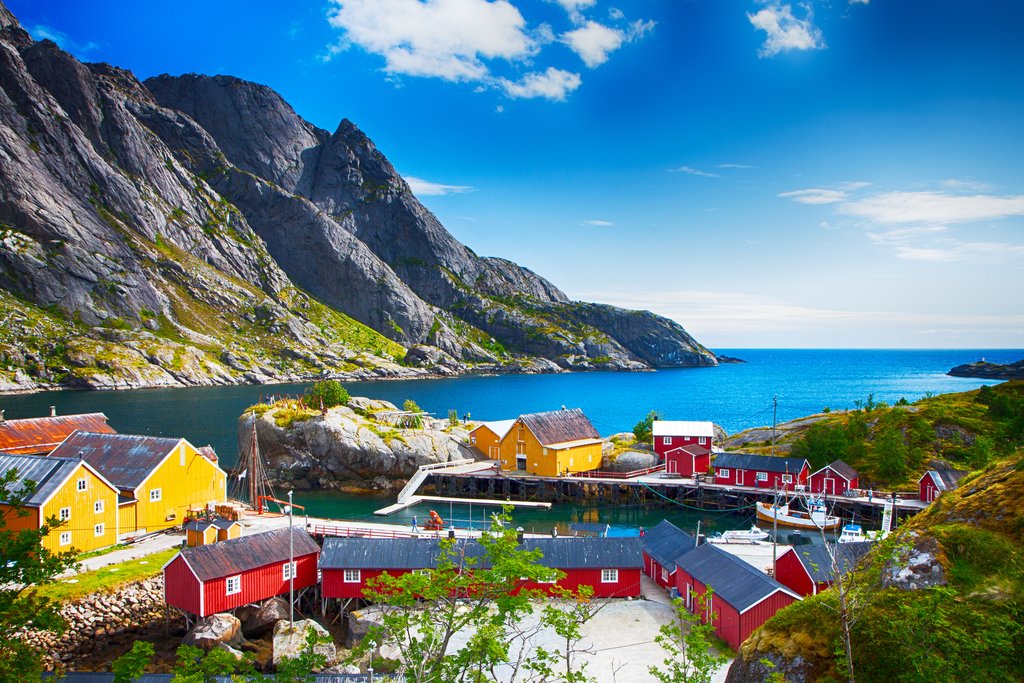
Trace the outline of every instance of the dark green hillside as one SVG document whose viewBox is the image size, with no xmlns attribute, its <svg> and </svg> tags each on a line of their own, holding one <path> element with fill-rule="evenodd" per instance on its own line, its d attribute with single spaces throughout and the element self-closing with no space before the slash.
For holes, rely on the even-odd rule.
<svg viewBox="0 0 1024 683">
<path fill-rule="evenodd" d="M 937 502 L 905 524 L 897 541 L 909 547 L 886 575 L 886 587 L 875 590 L 876 599 L 851 631 L 857 682 L 1024 681 L 1024 459 L 1019 454 L 968 477 L 958 490 L 944 494 Z M 839 626 L 834 609 L 839 597 L 832 589 L 781 611 L 743 644 L 729 683 L 759 680 L 762 658 L 771 659 L 790 681 L 846 681 Z M 871 571 L 869 563 L 877 561 L 884 548 L 876 550 L 856 571 L 860 577 Z"/>
<path fill-rule="evenodd" d="M 943 464 L 960 469 L 973 470 L 1010 455 L 1024 442 L 1024 381 L 1014 381 L 974 391 L 924 398 L 912 404 L 901 403 L 893 406 L 873 402 L 870 398 L 856 410 L 824 413 L 780 426 L 775 452 L 808 458 L 814 471 L 835 459 L 842 459 L 860 472 L 862 486 L 900 490 L 912 490 L 923 471 Z M 766 430 L 755 430 L 752 442 L 750 431 L 730 437 L 725 443 L 726 448 L 738 447 L 750 451 L 767 451 L 767 443 L 762 439 Z"/>
</svg>

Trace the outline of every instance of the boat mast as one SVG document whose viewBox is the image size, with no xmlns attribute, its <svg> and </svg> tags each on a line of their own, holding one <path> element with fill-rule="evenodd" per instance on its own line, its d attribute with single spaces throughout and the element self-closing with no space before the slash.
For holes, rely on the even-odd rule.
<svg viewBox="0 0 1024 683">
<path fill-rule="evenodd" d="M 773 425 L 772 430 L 771 451 L 771 455 L 774 456 L 775 452 L 776 429 L 777 427 L 777 395 L 773 395 Z"/>
</svg>

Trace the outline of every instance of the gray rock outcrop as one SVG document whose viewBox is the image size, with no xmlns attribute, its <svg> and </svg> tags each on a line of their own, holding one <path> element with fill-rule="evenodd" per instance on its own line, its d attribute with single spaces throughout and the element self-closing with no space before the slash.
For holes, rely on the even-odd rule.
<svg viewBox="0 0 1024 683">
<path fill-rule="evenodd" d="M 243 639 L 241 623 L 235 616 L 225 613 L 218 613 L 202 619 L 188 632 L 181 644 L 194 646 L 204 650 L 211 650 L 221 644 L 232 645 L 239 645 Z"/>
<path fill-rule="evenodd" d="M 308 633 L 313 632 L 321 642 L 315 644 L 313 650 L 315 654 L 322 655 L 326 661 L 326 667 L 332 666 L 337 659 L 337 649 L 328 632 L 322 625 L 312 620 L 296 620 L 293 625 L 286 620 L 282 620 L 275 625 L 273 635 L 273 653 L 272 660 L 275 667 L 285 658 L 298 658 L 307 647 Z"/>
</svg>

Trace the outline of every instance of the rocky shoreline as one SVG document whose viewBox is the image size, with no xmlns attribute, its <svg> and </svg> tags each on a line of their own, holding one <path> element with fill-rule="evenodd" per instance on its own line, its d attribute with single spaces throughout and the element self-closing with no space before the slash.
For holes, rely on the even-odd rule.
<svg viewBox="0 0 1024 683">
<path fill-rule="evenodd" d="M 1008 364 L 999 364 L 981 360 L 957 366 L 950 370 L 946 375 L 958 377 L 1005 380 L 1024 379 L 1024 360 Z"/>
</svg>

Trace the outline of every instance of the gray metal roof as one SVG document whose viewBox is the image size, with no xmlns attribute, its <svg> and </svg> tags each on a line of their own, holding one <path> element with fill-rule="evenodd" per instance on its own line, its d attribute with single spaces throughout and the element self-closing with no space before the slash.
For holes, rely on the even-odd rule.
<svg viewBox="0 0 1024 683">
<path fill-rule="evenodd" d="M 120 434 L 106 434 L 76 431 L 55 449 L 50 456 L 82 457 L 113 484 L 123 490 L 134 491 L 182 439 Z"/>
<path fill-rule="evenodd" d="M 547 445 L 593 438 L 598 439 L 600 435 L 580 408 L 521 415 L 520 418 L 527 426 L 542 445 Z"/>
<path fill-rule="evenodd" d="M 799 473 L 807 462 L 805 459 L 776 457 L 755 454 L 735 453 L 723 453 L 716 456 L 713 463 L 715 468 L 730 468 L 748 470 L 756 470 L 795 474 Z"/>
<path fill-rule="evenodd" d="M 834 571 L 832 559 L 828 549 L 823 545 L 814 544 L 805 546 L 797 546 L 792 549 L 807 571 L 813 581 L 817 583 L 834 581 Z M 844 574 L 854 567 L 860 558 L 870 551 L 873 544 L 869 542 L 857 542 L 853 543 L 835 544 L 836 562 L 840 571 Z"/>
<path fill-rule="evenodd" d="M 678 566 L 706 586 L 710 586 L 716 594 L 742 613 L 779 590 L 798 598 L 795 593 L 746 562 L 712 544 L 706 543 L 691 552 L 685 554 L 676 561 Z"/>
<path fill-rule="evenodd" d="M 424 539 L 380 539 L 327 537 L 324 542 L 320 563 L 321 569 L 422 569 L 435 567 L 441 553 L 439 540 L 430 538 Z M 562 569 L 591 568 L 642 568 L 640 538 L 561 537 L 557 538 L 532 538 L 523 540 L 522 547 L 527 550 L 540 549 L 543 555 L 540 562 L 543 566 Z M 484 558 L 484 549 L 477 541 L 458 540 L 455 551 L 468 557 Z M 480 561 L 476 566 L 485 567 L 487 562 Z"/>
<path fill-rule="evenodd" d="M 959 481 L 969 472 L 958 470 L 944 469 L 938 470 L 930 470 L 925 474 L 930 476 L 940 491 L 947 491 L 957 488 Z"/>
<path fill-rule="evenodd" d="M 284 528 L 224 541 L 209 545 L 183 548 L 180 554 L 187 562 L 200 580 L 204 581 L 229 576 L 270 564 L 289 561 L 289 528 Z M 293 528 L 294 558 L 320 552 L 320 548 L 303 528 Z"/>
<path fill-rule="evenodd" d="M 51 456 L 9 455 L 0 454 L 0 476 L 13 469 L 17 471 L 17 479 L 10 488 L 11 493 L 18 495 L 24 491 L 26 482 L 30 480 L 36 483 L 35 492 L 22 503 L 29 507 L 38 507 L 57 491 L 63 483 L 67 480 L 82 461 L 77 458 L 56 458 Z"/>
<path fill-rule="evenodd" d="M 663 520 L 646 533 L 642 540 L 642 547 L 645 552 L 663 567 L 673 571 L 677 559 L 683 555 L 695 549 L 696 545 L 694 537 L 683 531 L 667 520 Z"/>
<path fill-rule="evenodd" d="M 814 473 L 820 472 L 826 469 L 830 469 L 840 475 L 848 481 L 851 481 L 859 476 L 858 472 L 842 460 L 836 460 Z"/>
</svg>

